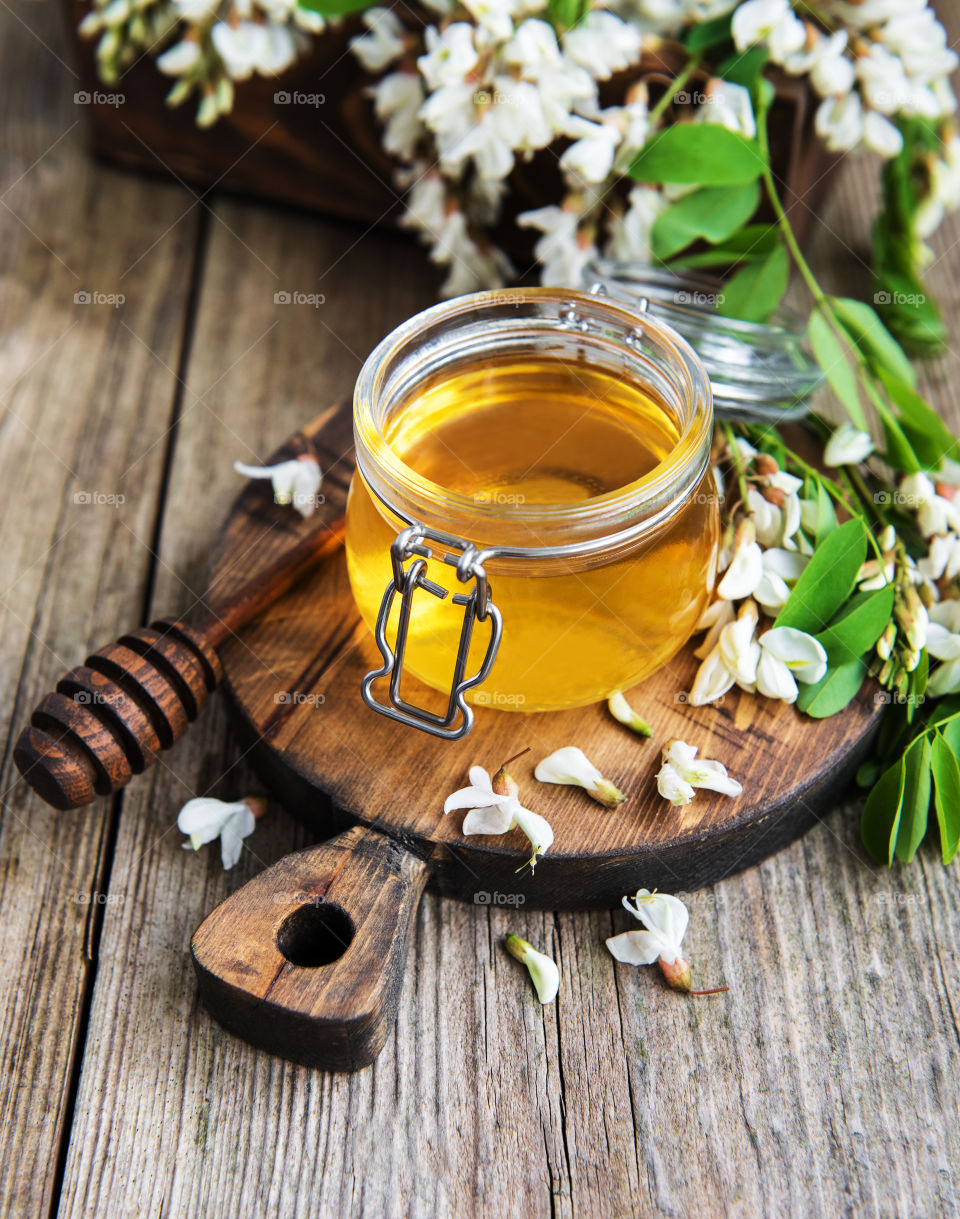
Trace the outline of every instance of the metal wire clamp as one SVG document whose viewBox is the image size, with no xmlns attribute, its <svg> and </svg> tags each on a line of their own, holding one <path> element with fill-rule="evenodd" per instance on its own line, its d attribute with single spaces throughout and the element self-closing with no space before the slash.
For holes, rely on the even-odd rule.
<svg viewBox="0 0 960 1219">
<path fill-rule="evenodd" d="M 363 699 L 369 708 L 393 720 L 448 740 L 462 739 L 471 729 L 475 713 L 465 700 L 465 693 L 482 682 L 488 675 L 496 657 L 502 634 L 502 615 L 493 602 L 482 560 L 491 552 L 479 552 L 473 544 L 416 523 L 400 532 L 391 547 L 393 577 L 382 598 L 375 630 L 376 640 L 384 662 L 381 668 L 366 674 L 360 686 Z M 449 591 L 425 576 L 427 561 L 435 552 L 423 542 L 427 539 L 444 547 L 443 562 L 455 568 L 458 580 L 463 584 L 474 583 L 470 592 L 453 595 L 452 602 L 465 608 L 446 713 L 441 715 L 407 702 L 399 693 L 414 592 L 419 588 L 443 600 Z M 475 621 L 491 621 L 491 636 L 479 671 L 471 677 L 464 677 Z M 395 646 L 391 649 L 386 633 L 393 602 L 398 593 L 401 599 Z M 389 702 L 382 702 L 373 695 L 372 686 L 378 679 L 389 676 Z"/>
</svg>

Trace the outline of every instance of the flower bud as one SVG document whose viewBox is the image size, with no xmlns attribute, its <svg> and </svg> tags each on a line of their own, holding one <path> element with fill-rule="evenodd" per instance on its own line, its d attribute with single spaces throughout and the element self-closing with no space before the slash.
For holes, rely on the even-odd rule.
<svg viewBox="0 0 960 1219">
<path fill-rule="evenodd" d="M 640 717 L 628 703 L 622 692 L 617 691 L 608 698 L 608 709 L 616 720 L 630 729 L 637 734 L 648 738 L 652 736 L 652 729 L 649 724 Z"/>
<path fill-rule="evenodd" d="M 674 962 L 668 963 L 661 957 L 658 962 L 664 978 L 671 988 L 688 994 L 692 989 L 692 983 L 690 967 L 686 959 L 678 956 Z"/>
<path fill-rule="evenodd" d="M 551 958 L 539 952 L 527 941 L 516 935 L 512 934 L 506 938 L 505 946 L 513 957 L 527 967 L 541 1004 L 545 1005 L 554 1001 L 559 989 L 560 974 L 557 965 Z"/>
</svg>

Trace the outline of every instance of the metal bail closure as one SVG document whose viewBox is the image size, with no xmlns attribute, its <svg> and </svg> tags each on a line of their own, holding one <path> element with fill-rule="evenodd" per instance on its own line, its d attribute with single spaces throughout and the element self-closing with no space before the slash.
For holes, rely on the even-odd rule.
<svg viewBox="0 0 960 1219">
<path fill-rule="evenodd" d="M 502 634 L 502 616 L 492 600 L 482 559 L 491 552 L 480 553 L 471 543 L 415 523 L 403 530 L 391 546 L 393 577 L 383 596 L 375 629 L 375 637 L 384 662 L 381 668 L 366 674 L 361 685 L 362 699 L 371 709 L 396 721 L 448 740 L 461 739 L 471 730 L 475 713 L 465 700 L 465 693 L 487 677 L 495 659 Z M 434 555 L 432 549 L 423 544 L 425 539 L 437 542 L 444 547 L 443 562 L 455 568 L 458 580 L 464 584 L 474 581 L 471 592 L 453 595 L 452 603 L 464 606 L 463 621 L 446 714 L 440 715 L 406 702 L 399 693 L 414 592 L 419 588 L 441 599 L 445 598 L 448 590 L 425 577 L 426 560 Z M 490 618 L 491 636 L 480 670 L 471 677 L 464 677 L 475 621 L 485 621 Z M 393 602 L 398 593 L 401 599 L 395 649 L 391 649 L 385 634 Z M 389 703 L 380 702 L 372 693 L 373 682 L 390 676 Z"/>
</svg>

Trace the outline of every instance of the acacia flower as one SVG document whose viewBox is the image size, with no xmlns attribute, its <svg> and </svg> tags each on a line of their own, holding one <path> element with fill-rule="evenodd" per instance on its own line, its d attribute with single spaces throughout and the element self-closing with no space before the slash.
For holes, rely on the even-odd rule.
<svg viewBox="0 0 960 1219">
<path fill-rule="evenodd" d="M 797 682 L 812 684 L 822 679 L 827 669 L 827 654 L 816 638 L 793 627 L 775 627 L 766 631 L 759 639 L 761 654 L 756 673 L 757 690 L 767 697 L 793 703 L 798 695 Z"/>
<path fill-rule="evenodd" d="M 697 658 L 702 660 L 712 652 L 718 642 L 719 636 L 725 626 L 734 621 L 736 617 L 736 608 L 732 602 L 722 599 L 718 599 L 711 603 L 702 614 L 694 629 L 695 634 L 706 630 L 704 638 L 694 653 Z"/>
<path fill-rule="evenodd" d="M 189 836 L 189 841 L 182 844 L 184 849 L 198 850 L 207 843 L 220 838 L 222 863 L 225 870 L 231 870 L 239 859 L 242 849 L 242 840 L 253 832 L 256 820 L 266 811 L 266 800 L 259 797 L 250 797 L 234 802 L 227 802 L 211 797 L 198 797 L 187 801 L 180 811 L 177 822 L 180 831 Z"/>
<path fill-rule="evenodd" d="M 809 561 L 808 557 L 796 551 L 773 547 L 763 551 L 763 574 L 753 594 L 754 598 L 771 616 L 775 616 L 789 598 L 791 587 L 798 579 Z"/>
<path fill-rule="evenodd" d="M 555 1001 L 559 988 L 560 974 L 556 963 L 549 957 L 533 948 L 529 942 L 511 933 L 507 938 L 505 946 L 512 956 L 526 966 L 532 980 L 541 1004 L 545 1005 Z"/>
<path fill-rule="evenodd" d="M 760 658 L 760 648 L 755 638 L 758 615 L 756 604 L 748 599 L 741 606 L 736 620 L 721 630 L 718 643 L 720 657 L 740 687 L 751 693 L 755 685 L 757 668 Z"/>
<path fill-rule="evenodd" d="M 608 709 L 615 719 L 639 735 L 646 737 L 652 736 L 652 730 L 649 724 L 638 715 L 628 703 L 622 692 L 617 691 L 608 698 Z"/>
<path fill-rule="evenodd" d="M 734 551 L 730 563 L 717 587 L 716 593 L 719 598 L 731 601 L 749 597 L 754 591 L 762 578 L 763 570 L 763 560 L 762 551 L 757 539 L 757 532 L 753 522 L 748 519 L 740 522 L 734 541 Z"/>
<path fill-rule="evenodd" d="M 322 473 L 316 458 L 309 454 L 303 454 L 296 458 L 270 466 L 255 466 L 235 461 L 234 468 L 236 472 L 252 479 L 271 479 L 275 501 L 279 505 L 292 505 L 304 518 L 313 515 L 317 501 L 317 493 L 322 481 Z"/>
<path fill-rule="evenodd" d="M 742 793 L 742 785 L 728 775 L 726 769 L 720 762 L 696 757 L 699 748 L 674 737 L 664 748 L 662 754 L 662 765 L 657 777 L 658 790 L 661 796 L 675 806 L 687 805 L 693 798 L 697 788 L 706 789 L 733 797 Z"/>
<path fill-rule="evenodd" d="M 443 811 L 445 815 L 454 810 L 469 809 L 462 826 L 464 836 L 483 835 L 500 835 L 517 828 L 523 832 L 531 844 L 532 854 L 528 862 L 532 873 L 539 857 L 545 853 L 554 841 L 552 828 L 544 817 L 523 807 L 518 800 L 518 785 L 505 769 L 511 758 L 492 779 L 486 769 L 478 765 L 471 767 L 469 771 L 470 785 L 451 794 L 444 803 Z"/>
<path fill-rule="evenodd" d="M 866 459 L 874 450 L 873 440 L 869 434 L 858 429 L 851 424 L 843 424 L 833 432 L 825 448 L 824 459 L 826 465 L 833 467 L 858 464 Z"/>
<path fill-rule="evenodd" d="M 665 980 L 671 988 L 693 995 L 709 995 L 727 992 L 728 987 L 720 987 L 707 990 L 693 990 L 689 964 L 681 954 L 682 943 L 689 921 L 689 913 L 684 903 L 675 896 L 639 889 L 635 895 L 632 904 L 628 896 L 622 899 L 623 907 L 644 925 L 644 931 L 629 931 L 607 939 L 605 944 L 616 960 L 626 964 L 643 965 L 658 963 Z"/>
<path fill-rule="evenodd" d="M 605 778 L 598 769 L 577 746 L 567 746 L 556 751 L 540 762 L 535 769 L 535 776 L 540 782 L 583 787 L 593 799 L 609 808 L 613 808 L 627 799 L 626 795 L 619 791 L 614 784 Z"/>
<path fill-rule="evenodd" d="M 672 988 L 688 991 L 692 988 L 689 965 L 681 954 L 681 946 L 689 921 L 689 913 L 685 904 L 675 896 L 638 889 L 632 904 L 626 895 L 622 900 L 623 907 L 643 924 L 644 931 L 629 931 L 606 939 L 606 945 L 616 960 L 626 964 L 648 965 L 658 962 L 666 980 Z"/>
</svg>

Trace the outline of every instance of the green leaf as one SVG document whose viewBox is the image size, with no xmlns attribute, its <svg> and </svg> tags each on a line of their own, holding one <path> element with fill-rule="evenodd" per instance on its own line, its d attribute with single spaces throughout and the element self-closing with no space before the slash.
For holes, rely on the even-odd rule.
<svg viewBox="0 0 960 1219">
<path fill-rule="evenodd" d="M 815 357 L 832 388 L 856 424 L 863 430 L 867 430 L 866 420 L 860 402 L 856 375 L 845 353 L 830 324 L 817 308 L 811 315 L 808 334 Z"/>
<path fill-rule="evenodd" d="M 904 755 L 904 768 L 905 772 L 902 805 L 895 850 L 898 858 L 904 862 L 911 862 L 927 830 L 931 791 L 931 747 L 928 735 L 924 734 L 911 744 Z"/>
<path fill-rule="evenodd" d="M 890 412 L 878 396 L 875 400 L 875 406 L 880 419 L 885 440 L 885 448 L 884 457 L 887 464 L 894 470 L 905 473 L 915 473 L 921 470 L 922 465 L 895 417 Z"/>
<path fill-rule="evenodd" d="M 874 309 L 865 303 L 849 298 L 831 298 L 831 303 L 838 319 L 850 337 L 874 369 L 885 369 L 899 380 L 911 386 L 915 384 L 915 373 L 907 357 L 900 346 L 883 325 Z"/>
<path fill-rule="evenodd" d="M 759 261 L 768 257 L 778 243 L 779 237 L 776 227 L 767 225 L 751 225 L 743 228 L 722 243 L 710 249 L 692 254 L 680 254 L 675 260 L 677 264 L 689 268 L 698 268 L 733 265 L 742 262 Z"/>
<path fill-rule="evenodd" d="M 304 9 L 317 12 L 325 16 L 341 16 L 360 11 L 370 7 L 370 0 L 297 0 L 297 5 Z"/>
<path fill-rule="evenodd" d="M 768 49 L 762 46 L 756 46 L 742 53 L 736 52 L 720 63 L 715 74 L 725 80 L 741 85 L 746 88 L 753 94 L 759 79 L 770 57 Z"/>
<path fill-rule="evenodd" d="M 955 856 L 960 845 L 960 763 L 941 733 L 937 733 L 933 741 L 931 753 L 931 767 L 933 776 L 936 814 L 939 825 L 942 859 L 944 864 L 950 863 Z"/>
<path fill-rule="evenodd" d="M 956 453 L 960 445 L 936 411 L 910 386 L 897 379 L 884 369 L 879 369 L 878 376 L 890 398 L 899 411 L 899 425 L 926 470 L 938 469 L 942 458 Z"/>
<path fill-rule="evenodd" d="M 689 30 L 684 39 L 685 44 L 692 53 L 697 53 L 719 45 L 730 40 L 731 15 L 729 14 L 693 25 Z"/>
<path fill-rule="evenodd" d="M 764 170 L 763 157 L 756 142 L 716 124 L 686 122 L 675 124 L 655 134 L 634 159 L 630 171 L 633 178 L 642 182 L 708 185 L 728 185 L 755 181 Z"/>
<path fill-rule="evenodd" d="M 860 518 L 855 518 L 838 527 L 816 549 L 775 622 L 775 626 L 790 626 L 814 635 L 821 632 L 849 597 L 866 556 L 866 531 Z"/>
<path fill-rule="evenodd" d="M 817 485 L 817 522 L 815 534 L 815 546 L 821 545 L 825 538 L 836 529 L 838 524 L 832 498 L 823 483 L 818 480 Z"/>
<path fill-rule="evenodd" d="M 652 251 L 658 259 L 666 260 L 701 237 L 714 244 L 724 240 L 741 228 L 753 214 L 759 202 L 760 190 L 758 182 L 751 182 L 743 185 L 704 187 L 687 195 L 661 213 L 656 219 L 651 230 Z"/>
<path fill-rule="evenodd" d="M 894 599 L 894 587 L 889 585 L 881 589 L 859 593 L 852 597 L 842 611 L 817 638 L 826 651 L 831 665 L 845 664 L 862 656 L 873 648 L 892 616 Z"/>
<path fill-rule="evenodd" d="M 820 682 L 801 686 L 796 705 L 799 710 L 814 718 L 827 718 L 841 711 L 859 692 L 867 673 L 867 667 L 862 659 L 856 660 L 829 668 Z"/>
<path fill-rule="evenodd" d="M 552 24 L 559 29 L 564 30 L 574 28 L 582 22 L 590 10 L 589 0 L 548 0 L 547 10 Z"/>
<path fill-rule="evenodd" d="M 861 838 L 868 852 L 879 862 L 885 862 L 889 867 L 892 863 L 899 828 L 904 792 L 905 772 L 904 759 L 900 758 L 882 774 L 866 800 L 861 819 Z"/>
<path fill-rule="evenodd" d="M 787 288 L 790 263 L 786 250 L 779 244 L 764 261 L 746 266 L 724 285 L 722 302 L 718 304 L 718 311 L 725 316 L 756 322 L 765 322 L 777 308 Z"/>
</svg>

